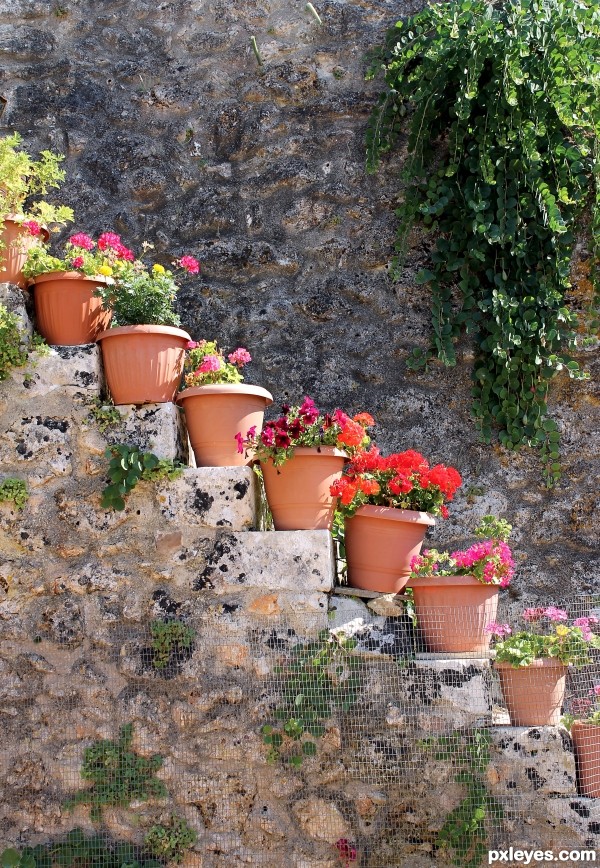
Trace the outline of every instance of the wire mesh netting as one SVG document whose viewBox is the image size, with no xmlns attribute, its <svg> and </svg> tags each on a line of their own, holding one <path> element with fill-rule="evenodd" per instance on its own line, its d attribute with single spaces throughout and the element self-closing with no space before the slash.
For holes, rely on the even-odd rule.
<svg viewBox="0 0 600 868">
<path fill-rule="evenodd" d="M 36 865 L 78 866 L 183 863 L 191 867 L 240 865 L 385 868 L 450 864 L 479 866 L 490 848 L 511 842 L 524 846 L 594 845 L 600 829 L 594 798 L 600 785 L 600 727 L 592 723 L 600 678 L 598 653 L 592 646 L 600 610 L 598 598 L 580 597 L 542 614 L 539 607 L 520 625 L 501 604 L 500 611 L 466 616 L 464 608 L 433 607 L 415 625 L 412 612 L 301 632 L 285 619 L 264 618 L 226 636 L 208 628 L 202 618 L 165 616 L 143 625 L 117 623 L 82 646 L 58 648 L 43 640 L 3 649 L 0 767 L 4 796 L 0 812 L 0 842 L 34 856 Z M 568 643 L 575 666 L 555 665 L 557 657 L 516 669 L 499 664 L 486 623 L 503 626 Z M 579 719 L 573 727 L 574 753 L 563 720 Z"/>
</svg>

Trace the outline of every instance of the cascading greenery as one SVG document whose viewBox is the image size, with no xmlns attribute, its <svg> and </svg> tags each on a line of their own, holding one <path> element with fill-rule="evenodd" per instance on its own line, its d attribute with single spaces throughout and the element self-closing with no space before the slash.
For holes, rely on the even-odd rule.
<svg viewBox="0 0 600 868">
<path fill-rule="evenodd" d="M 408 363 L 416 368 L 436 356 L 447 365 L 456 364 L 455 342 L 462 332 L 475 335 L 473 407 L 484 441 L 490 442 L 495 429 L 504 446 L 540 445 L 545 462 L 545 477 L 550 486 L 560 477 L 559 435 L 556 423 L 546 415 L 549 382 L 562 369 L 575 379 L 586 376 L 569 354 L 576 346 L 577 317 L 565 305 L 577 220 L 588 213 L 594 261 L 600 250 L 600 169 L 598 144 L 600 129 L 600 7 L 595 0 L 457 0 L 429 7 L 388 31 L 385 45 L 373 52 L 368 78 L 384 73 L 386 86 L 370 118 L 367 137 L 367 166 L 374 172 L 382 154 L 401 142 L 407 149 L 404 198 L 396 212 L 399 222 L 396 267 L 400 264 L 415 219 L 438 233 L 428 268 L 419 272 L 418 282 L 431 285 L 433 340 L 428 353 L 416 349 Z"/>
</svg>

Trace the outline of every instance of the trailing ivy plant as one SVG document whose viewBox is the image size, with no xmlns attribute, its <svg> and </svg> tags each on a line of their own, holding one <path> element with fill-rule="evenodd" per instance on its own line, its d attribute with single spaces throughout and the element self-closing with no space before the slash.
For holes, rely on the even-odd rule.
<svg viewBox="0 0 600 868">
<path fill-rule="evenodd" d="M 336 710 L 347 711 L 356 703 L 361 685 L 359 658 L 351 654 L 356 641 L 323 629 L 316 641 L 301 645 L 293 650 L 289 659 L 275 670 L 275 675 L 281 679 L 280 690 L 280 703 L 274 710 L 274 717 L 279 723 L 263 725 L 262 730 L 263 742 L 270 747 L 267 758 L 270 762 L 282 760 L 297 768 L 302 765 L 304 757 L 317 754 L 317 744 L 315 740 L 325 735 L 325 724 Z"/>
<path fill-rule="evenodd" d="M 160 798 L 167 795 L 167 791 L 162 781 L 155 777 L 155 772 L 163 766 L 163 758 L 158 754 L 145 758 L 132 750 L 133 724 L 129 723 L 121 728 L 117 741 L 103 739 L 95 742 L 89 747 L 85 749 L 81 775 L 84 780 L 92 782 L 92 788 L 78 792 L 66 802 L 65 807 L 71 809 L 79 804 L 91 804 L 90 819 L 94 822 L 100 822 L 102 818 L 102 810 L 105 806 L 126 807 L 134 800 L 146 800 L 153 797 Z"/>
<path fill-rule="evenodd" d="M 167 459 L 161 459 L 152 453 L 145 453 L 136 447 L 123 444 L 115 444 L 105 450 L 105 456 L 110 459 L 108 473 L 111 483 L 103 489 L 101 500 L 101 506 L 106 509 L 123 510 L 125 506 L 125 496 L 130 493 L 140 480 L 155 481 L 166 479 L 173 480 L 181 474 L 184 466 Z"/>
<path fill-rule="evenodd" d="M 408 363 L 417 368 L 436 356 L 448 366 L 456 364 L 455 342 L 462 332 L 475 335 L 473 410 L 484 440 L 490 443 L 494 430 L 508 449 L 527 444 L 541 446 L 549 486 L 560 477 L 559 436 L 556 424 L 547 414 L 548 383 L 562 369 L 575 379 L 586 376 L 569 354 L 576 346 L 576 318 L 565 303 L 577 221 L 589 204 L 595 254 L 600 244 L 600 164 L 598 159 L 600 123 L 600 8 L 595 0 L 457 0 L 432 5 L 388 31 L 385 45 L 373 52 L 368 78 L 384 73 L 386 86 L 371 116 L 367 137 L 368 169 L 374 172 L 383 154 L 402 141 L 409 153 L 403 170 L 406 187 L 396 213 L 399 223 L 395 267 L 401 264 L 410 230 L 416 220 L 437 233 L 428 268 L 421 271 L 416 280 L 431 287 L 432 343 L 427 352 L 416 350 Z"/>
</svg>

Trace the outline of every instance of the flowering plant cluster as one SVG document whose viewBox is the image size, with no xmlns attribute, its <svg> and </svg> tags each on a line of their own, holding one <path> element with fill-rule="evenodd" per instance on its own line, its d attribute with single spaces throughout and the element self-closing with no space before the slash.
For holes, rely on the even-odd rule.
<svg viewBox="0 0 600 868">
<path fill-rule="evenodd" d="M 239 383 L 243 381 L 242 368 L 252 360 L 248 350 L 240 347 L 228 355 L 226 361 L 223 351 L 219 349 L 215 341 L 202 340 L 198 342 L 190 341 L 187 345 L 188 352 L 185 363 L 185 387 L 192 387 L 228 383 Z"/>
<path fill-rule="evenodd" d="M 586 697 L 580 697 L 572 699 L 570 703 L 570 713 L 563 714 L 561 721 L 566 728 L 570 730 L 573 723 L 577 720 L 600 726 L 600 684 L 596 684 L 590 689 Z"/>
<path fill-rule="evenodd" d="M 134 260 L 135 256 L 122 242 L 120 236 L 112 232 L 106 232 L 100 235 L 97 242 L 85 233 L 79 232 L 70 236 L 64 246 L 62 256 L 58 257 L 51 254 L 46 245 L 30 249 L 23 270 L 24 276 L 31 279 L 41 274 L 57 271 L 74 271 L 90 277 L 101 275 L 116 280 Z M 33 221 L 28 221 L 29 232 L 35 235 L 39 234 L 41 228 Z"/>
<path fill-rule="evenodd" d="M 513 527 L 508 522 L 490 515 L 484 517 L 473 533 L 482 540 L 466 549 L 452 552 L 440 552 L 435 549 L 424 550 L 421 555 L 411 558 L 411 578 L 435 576 L 464 575 L 472 575 L 482 583 L 498 585 L 503 588 L 509 585 L 514 575 L 514 563 L 511 550 L 507 542 Z"/>
<path fill-rule="evenodd" d="M 341 511 L 350 517 L 360 506 L 367 504 L 421 511 L 446 517 L 448 513 L 445 503 L 451 501 L 462 480 L 460 474 L 454 468 L 439 464 L 432 467 L 419 451 L 409 450 L 387 456 L 382 455 L 377 447 L 373 446 L 368 450 L 357 453 L 344 469 L 343 476 L 331 486 L 331 493 L 339 498 Z"/>
<path fill-rule="evenodd" d="M 292 457 L 295 447 L 309 447 L 332 446 L 351 454 L 366 447 L 370 441 L 366 430 L 375 424 L 369 413 L 360 413 L 351 418 L 344 411 L 337 409 L 330 414 L 321 412 L 310 397 L 305 397 L 300 406 L 282 405 L 282 415 L 276 420 L 267 422 L 259 435 L 253 426 L 244 436 L 240 431 L 236 436 L 239 452 L 251 453 L 261 462 L 271 460 L 275 466 L 279 466 Z"/>
<path fill-rule="evenodd" d="M 531 665 L 535 659 L 555 658 L 565 665 L 570 664 L 579 667 L 591 663 L 590 648 L 600 649 L 600 637 L 592 631 L 592 626 L 598 624 L 598 619 L 594 616 L 575 618 L 570 626 L 566 623 L 569 619 L 567 612 L 554 606 L 525 609 L 520 617 L 532 628 L 514 633 L 508 624 L 491 623 L 487 625 L 486 632 L 496 637 L 496 661 L 508 663 L 515 668 Z"/>
</svg>

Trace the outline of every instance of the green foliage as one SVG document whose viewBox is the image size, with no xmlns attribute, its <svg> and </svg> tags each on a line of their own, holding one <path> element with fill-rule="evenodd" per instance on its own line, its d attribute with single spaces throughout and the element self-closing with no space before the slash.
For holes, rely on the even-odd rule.
<svg viewBox="0 0 600 868">
<path fill-rule="evenodd" d="M 20 330 L 18 317 L 13 313 L 8 311 L 6 307 L 0 303 L 0 380 L 5 380 L 8 376 L 11 368 L 24 366 L 28 359 L 28 353 Z"/>
<path fill-rule="evenodd" d="M 67 834 L 64 842 L 38 845 L 34 847 L 25 847 L 20 856 L 15 850 L 7 850 L 2 855 L 2 868 L 57 868 L 91 868 L 95 866 L 106 868 L 160 868 L 164 863 L 152 858 L 143 858 L 141 848 L 128 842 L 108 844 L 104 835 L 93 835 L 88 837 L 81 829 L 77 828 Z M 15 861 L 15 857 L 21 861 Z"/>
<path fill-rule="evenodd" d="M 448 366 L 456 363 L 455 343 L 462 332 L 476 336 L 476 361 L 473 377 L 473 410 L 484 440 L 490 443 L 494 429 L 507 449 L 527 444 L 541 447 L 547 485 L 553 485 L 560 476 L 558 428 L 547 416 L 548 383 L 560 370 L 577 379 L 585 376 L 567 353 L 576 348 L 575 317 L 565 304 L 577 217 L 591 201 L 594 244 L 598 253 L 600 216 L 598 145 L 600 126 L 600 8 L 594 0 L 513 0 L 495 5 L 484 0 L 460 0 L 432 5 L 389 31 L 385 46 L 374 52 L 368 78 L 384 72 L 386 87 L 371 117 L 367 135 L 368 167 L 374 171 L 382 154 L 390 150 L 406 130 L 409 155 L 403 174 L 408 188 L 396 212 L 399 224 L 396 267 L 405 252 L 408 234 L 415 220 L 437 233 L 428 268 L 419 273 L 417 282 L 430 284 L 432 300 L 432 343 L 429 352 L 416 351 L 411 364 L 417 368 L 435 355 Z"/>
<path fill-rule="evenodd" d="M 347 711 L 356 703 L 361 685 L 358 659 L 349 652 L 356 646 L 354 641 L 325 630 L 320 633 L 318 640 L 294 649 L 288 661 L 274 671 L 282 678 L 281 703 L 274 711 L 274 717 L 279 723 L 262 726 L 263 742 L 269 746 L 268 759 L 271 763 L 279 759 L 297 768 L 302 765 L 304 757 L 317 754 L 317 745 L 314 739 L 324 736 L 326 722 L 336 710 Z"/>
<path fill-rule="evenodd" d="M 512 525 L 505 520 L 490 514 L 483 516 L 474 532 L 477 537 L 484 539 L 500 540 L 506 543 L 511 535 L 512 529 Z"/>
<path fill-rule="evenodd" d="M 426 739 L 421 745 L 435 750 L 435 760 L 450 762 L 457 768 L 455 780 L 466 787 L 466 795 L 457 807 L 450 812 L 438 834 L 437 845 L 452 850 L 452 863 L 463 868 L 478 868 L 487 853 L 489 846 L 486 822 L 491 815 L 495 822 L 503 817 L 503 808 L 488 792 L 485 781 L 485 773 L 490 761 L 491 734 L 487 728 L 477 728 L 470 732 L 462 733 L 458 731 L 446 737 Z"/>
<path fill-rule="evenodd" d="M 146 847 L 153 856 L 177 863 L 181 862 L 187 849 L 196 841 L 197 835 L 184 819 L 173 815 L 168 826 L 160 825 L 153 826 L 145 837 L 144 842 Z"/>
<path fill-rule="evenodd" d="M 152 453 L 143 453 L 138 448 L 124 444 L 116 444 L 106 449 L 105 456 L 110 459 L 108 475 L 112 482 L 102 491 L 101 506 L 107 509 L 122 510 L 126 507 L 124 497 L 131 492 L 140 480 L 155 481 L 166 479 L 173 480 L 181 474 L 184 465 L 178 464 L 169 459 L 160 459 Z"/>
<path fill-rule="evenodd" d="M 179 620 L 171 620 L 167 621 L 153 620 L 150 625 L 152 637 L 151 647 L 153 652 L 152 663 L 156 669 L 164 669 L 169 663 L 173 654 L 177 655 L 184 651 L 189 650 L 192 646 L 195 635 L 195 630 Z"/>
<path fill-rule="evenodd" d="M 146 758 L 135 753 L 131 748 L 133 732 L 133 724 L 127 724 L 121 728 L 118 741 L 104 739 L 96 742 L 85 750 L 81 774 L 84 779 L 93 783 L 92 788 L 77 793 L 67 801 L 66 806 L 69 810 L 79 804 L 91 804 L 90 818 L 94 822 L 101 821 L 103 808 L 107 806 L 126 807 L 133 800 L 146 800 L 153 797 L 161 798 L 167 795 L 167 791 L 162 781 L 155 777 L 155 772 L 163 766 L 163 759 L 159 754 Z"/>
<path fill-rule="evenodd" d="M 3 480 L 0 484 L 0 502 L 13 502 L 17 509 L 22 510 L 25 504 L 29 498 L 29 494 L 26 482 L 18 478 L 8 477 Z"/>
<path fill-rule="evenodd" d="M 65 177 L 65 172 L 59 166 L 65 156 L 46 150 L 42 151 L 37 160 L 32 159 L 22 145 L 21 136 L 15 132 L 0 139 L 0 221 L 4 220 L 9 214 L 13 214 L 38 221 L 44 225 L 56 224 L 61 225 L 74 219 L 72 209 L 65 206 L 53 206 L 44 201 L 37 201 L 25 210 L 25 203 L 29 198 L 47 194 L 50 189 L 58 188 Z"/>
<path fill-rule="evenodd" d="M 121 423 L 123 419 L 119 410 L 113 403 L 94 398 L 90 404 L 89 416 L 93 419 L 102 434 L 108 429 Z"/>
<path fill-rule="evenodd" d="M 128 273 L 120 276 L 115 284 L 98 287 L 96 294 L 102 298 L 103 308 L 113 310 L 112 326 L 126 326 L 142 324 L 179 326 L 180 319 L 173 309 L 178 287 L 170 270 L 140 270 L 130 269 Z"/>
</svg>

